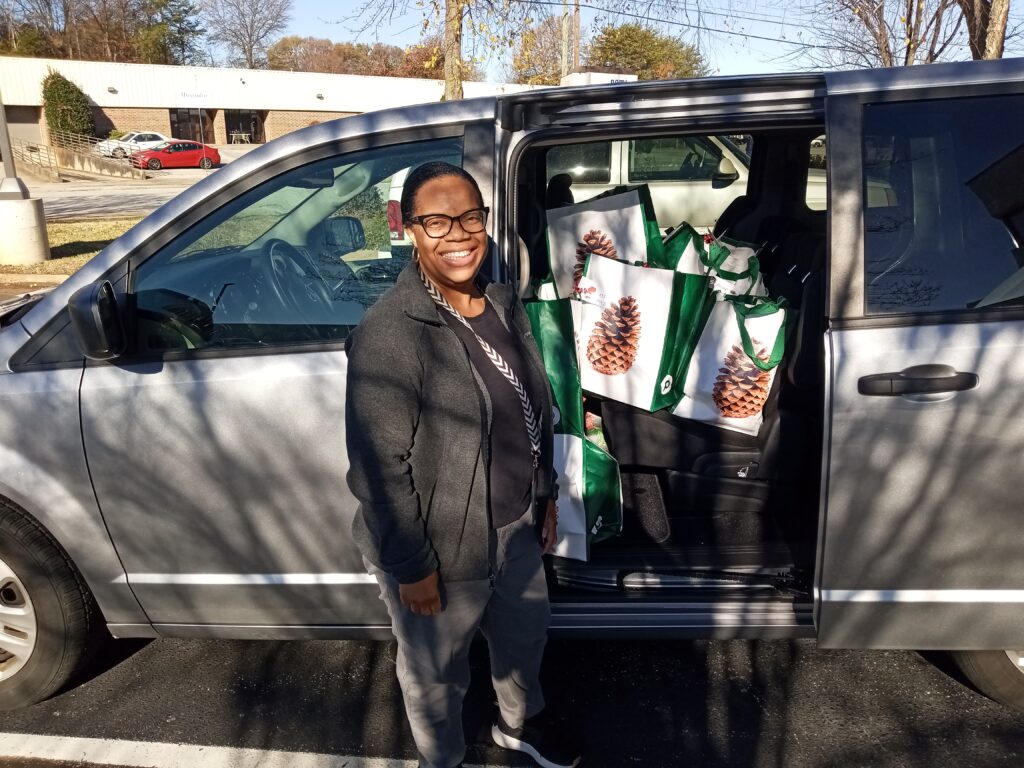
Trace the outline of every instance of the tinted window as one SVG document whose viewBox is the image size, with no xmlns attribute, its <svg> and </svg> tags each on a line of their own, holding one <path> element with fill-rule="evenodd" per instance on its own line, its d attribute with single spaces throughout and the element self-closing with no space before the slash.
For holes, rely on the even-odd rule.
<svg viewBox="0 0 1024 768">
<path fill-rule="evenodd" d="M 431 159 L 461 164 L 461 139 L 444 139 L 382 148 L 336 157 L 292 170 L 251 190 L 215 212 L 138 267 L 133 284 L 135 351 L 144 356 L 197 349 L 302 344 L 344 339 L 369 307 L 391 286 L 411 255 L 411 247 L 398 244 L 392 249 L 388 231 L 386 205 L 392 175 Z"/>
<path fill-rule="evenodd" d="M 662 181 L 710 181 L 717 172 L 723 155 L 722 150 L 706 137 L 673 137 L 634 140 L 629 143 L 629 182 Z"/>
<path fill-rule="evenodd" d="M 1024 97 L 1005 96 L 871 105 L 865 107 L 863 136 L 865 213 L 865 285 L 867 313 L 876 314 L 959 310 L 998 305 L 1024 305 L 1024 274 L 1018 274 L 1024 260 L 1018 247 L 1024 200 Z"/>
<path fill-rule="evenodd" d="M 611 154 L 611 145 L 608 141 L 597 143 L 566 145 L 551 148 L 547 154 L 547 181 L 557 174 L 568 173 L 575 183 L 606 183 L 610 182 Z"/>
</svg>

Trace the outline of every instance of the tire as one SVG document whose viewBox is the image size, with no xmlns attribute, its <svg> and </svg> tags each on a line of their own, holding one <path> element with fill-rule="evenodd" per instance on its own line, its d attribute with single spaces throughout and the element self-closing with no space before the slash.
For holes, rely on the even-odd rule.
<svg viewBox="0 0 1024 768">
<path fill-rule="evenodd" d="M 210 169 L 213 165 L 212 160 L 208 157 L 204 156 L 199 163 L 199 168 L 206 170 Z"/>
<path fill-rule="evenodd" d="M 125 158 L 126 154 L 125 150 L 119 147 L 113 150 L 111 154 L 116 159 L 121 159 Z"/>
<path fill-rule="evenodd" d="M 0 628 L 0 711 L 24 707 L 46 699 L 62 688 L 88 661 L 100 638 L 102 621 L 91 594 L 65 552 L 45 530 L 24 513 L 0 500 L 0 619 L 7 628 Z M 21 646 L 12 645 L 11 627 L 15 627 Z"/>
<path fill-rule="evenodd" d="M 1021 651 L 958 651 L 952 652 L 953 659 L 962 672 L 979 691 L 992 699 L 1020 712 L 1024 712 L 1024 668 L 1015 660 L 1024 658 Z"/>
<path fill-rule="evenodd" d="M 160 160 L 156 158 L 151 158 L 147 163 L 147 167 L 151 170 L 157 170 L 161 169 L 162 165 Z"/>
</svg>

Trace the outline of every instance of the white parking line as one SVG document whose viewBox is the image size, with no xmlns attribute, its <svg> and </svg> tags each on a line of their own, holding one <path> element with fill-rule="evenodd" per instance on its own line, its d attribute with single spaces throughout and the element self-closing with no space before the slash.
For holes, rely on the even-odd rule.
<svg viewBox="0 0 1024 768">
<path fill-rule="evenodd" d="M 180 744 L 10 733 L 0 732 L 0 758 L 28 758 L 90 763 L 111 766 L 130 766 L 134 768 L 415 768 L 416 761 L 352 756 Z"/>
</svg>

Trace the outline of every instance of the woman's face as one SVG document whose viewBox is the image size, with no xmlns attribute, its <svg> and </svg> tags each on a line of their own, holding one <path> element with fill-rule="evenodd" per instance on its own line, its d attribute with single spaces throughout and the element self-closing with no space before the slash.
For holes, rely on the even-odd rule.
<svg viewBox="0 0 1024 768">
<path fill-rule="evenodd" d="M 481 208 L 482 203 L 472 185 L 466 180 L 457 176 L 444 176 L 427 181 L 417 192 L 413 201 L 413 217 L 419 217 L 434 214 L 444 214 L 455 219 L 448 234 L 440 238 L 433 238 L 427 235 L 421 224 L 407 225 L 406 230 L 417 250 L 421 267 L 428 277 L 438 286 L 465 291 L 471 286 L 486 254 L 487 248 L 487 232 L 466 233 L 457 218 L 468 211 Z"/>
</svg>

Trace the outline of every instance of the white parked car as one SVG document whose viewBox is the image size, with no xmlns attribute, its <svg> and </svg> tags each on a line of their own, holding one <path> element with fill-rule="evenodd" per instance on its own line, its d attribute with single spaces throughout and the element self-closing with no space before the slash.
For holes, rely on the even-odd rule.
<svg viewBox="0 0 1024 768">
<path fill-rule="evenodd" d="M 120 159 L 139 151 L 153 148 L 172 139 L 161 133 L 150 131 L 142 132 L 130 132 L 116 139 L 109 139 L 99 142 L 96 146 L 96 151 L 105 156 Z"/>
</svg>

